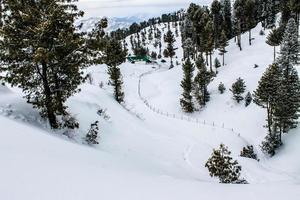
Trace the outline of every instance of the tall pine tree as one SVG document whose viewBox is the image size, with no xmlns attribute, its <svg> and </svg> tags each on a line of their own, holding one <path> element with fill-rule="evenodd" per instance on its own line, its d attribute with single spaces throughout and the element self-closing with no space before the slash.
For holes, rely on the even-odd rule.
<svg viewBox="0 0 300 200">
<path fill-rule="evenodd" d="M 190 113 L 194 111 L 194 106 L 192 100 L 192 87 L 193 89 L 192 82 L 193 74 L 194 70 L 194 66 L 191 62 L 189 57 L 183 65 L 183 71 L 184 75 L 183 79 L 181 83 L 181 86 L 183 90 L 182 97 L 180 100 L 180 104 L 183 110 Z"/>
<path fill-rule="evenodd" d="M 58 128 L 62 125 L 58 120 L 57 115 L 67 115 L 66 107 L 64 103 L 68 98 L 78 91 L 78 87 L 84 79 L 81 71 L 87 64 L 86 42 L 83 33 L 79 33 L 74 24 L 75 20 L 82 16 L 83 12 L 79 11 L 73 3 L 75 1 L 65 0 L 15 1 L 3 0 L 2 3 L 3 13 L 2 11 L 3 25 L 0 31 L 0 37 L 3 38 L 0 42 L 0 53 L 1 71 L 4 72 L 2 79 L 14 86 L 21 87 L 28 102 L 40 110 L 41 115 L 48 118 L 51 128 Z"/>
<path fill-rule="evenodd" d="M 120 103 L 124 101 L 124 93 L 122 89 L 122 85 L 123 83 L 122 79 L 122 75 L 119 67 L 118 66 L 125 62 L 127 53 L 126 49 L 123 49 L 121 42 L 116 39 L 112 38 L 107 42 L 107 44 L 104 51 L 104 63 L 108 65 L 108 73 L 110 76 L 110 80 L 112 85 L 114 89 L 114 96 L 116 101 Z"/>
</svg>

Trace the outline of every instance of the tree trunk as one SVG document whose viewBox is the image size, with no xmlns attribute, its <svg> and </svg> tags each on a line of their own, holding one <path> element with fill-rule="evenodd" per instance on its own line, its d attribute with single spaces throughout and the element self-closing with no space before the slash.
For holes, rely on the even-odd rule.
<svg viewBox="0 0 300 200">
<path fill-rule="evenodd" d="M 42 77 L 44 93 L 46 98 L 45 101 L 45 103 L 47 115 L 51 128 L 55 129 L 58 128 L 57 120 L 52 107 L 52 99 L 51 92 L 48 80 L 47 73 L 47 66 L 46 62 L 43 61 L 42 64 L 42 73 L 43 77 Z"/>
<path fill-rule="evenodd" d="M 275 64 L 276 56 L 276 46 L 274 46 L 274 62 Z"/>
<path fill-rule="evenodd" d="M 267 105 L 267 119 L 268 125 L 267 123 L 269 133 L 271 136 L 272 132 L 272 128 L 271 130 L 272 123 L 271 119 L 272 120 L 271 116 L 272 118 L 271 114 L 271 110 L 269 105 Z"/>
<path fill-rule="evenodd" d="M 241 34 L 239 34 L 238 37 L 238 45 L 240 49 L 240 51 L 242 51 L 241 40 Z"/>
<path fill-rule="evenodd" d="M 65 115 L 66 113 L 64 109 L 62 97 L 60 86 L 60 85 L 57 74 L 55 74 L 55 86 L 56 92 L 55 90 L 56 96 L 56 100 L 58 105 L 58 109 L 60 113 L 60 114 Z"/>
<path fill-rule="evenodd" d="M 210 52 L 209 56 L 210 54 L 210 71 L 213 72 L 212 65 L 212 52 Z"/>
<path fill-rule="evenodd" d="M 208 62 L 208 52 L 206 52 L 206 65 L 208 66 L 209 65 Z"/>
<path fill-rule="evenodd" d="M 225 64 L 225 53 L 223 53 L 222 58 L 223 56 L 222 61 L 223 67 Z"/>
<path fill-rule="evenodd" d="M 251 28 L 249 31 L 249 44 L 251 47 L 252 43 L 251 32 Z"/>
</svg>

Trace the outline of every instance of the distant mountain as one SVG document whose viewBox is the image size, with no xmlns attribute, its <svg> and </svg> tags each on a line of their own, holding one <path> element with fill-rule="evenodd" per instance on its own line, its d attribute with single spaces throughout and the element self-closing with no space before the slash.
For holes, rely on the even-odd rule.
<svg viewBox="0 0 300 200">
<path fill-rule="evenodd" d="M 116 30 L 119 28 L 125 28 L 129 27 L 132 23 L 136 22 L 138 23 L 148 19 L 152 17 L 153 16 L 148 15 L 140 14 L 142 15 L 137 15 L 126 17 L 118 17 L 108 18 L 108 27 L 106 30 L 109 32 Z M 102 17 L 90 17 L 92 18 L 85 19 L 78 22 L 79 23 L 83 23 L 82 30 L 82 31 L 86 32 L 90 32 L 93 29 L 94 25 L 102 19 Z"/>
</svg>

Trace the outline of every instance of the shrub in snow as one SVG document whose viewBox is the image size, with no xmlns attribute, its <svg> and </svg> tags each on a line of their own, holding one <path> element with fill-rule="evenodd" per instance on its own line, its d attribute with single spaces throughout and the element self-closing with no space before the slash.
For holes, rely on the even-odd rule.
<svg viewBox="0 0 300 200">
<path fill-rule="evenodd" d="M 166 60 L 162 59 L 161 61 L 162 63 L 166 63 Z"/>
<path fill-rule="evenodd" d="M 244 157 L 253 159 L 258 160 L 257 158 L 257 154 L 255 153 L 252 145 L 246 147 L 245 148 L 244 146 L 240 154 L 241 157 Z"/>
<path fill-rule="evenodd" d="M 260 30 L 259 35 L 263 36 L 264 34 L 265 36 L 265 32 L 262 30 Z"/>
<path fill-rule="evenodd" d="M 106 121 L 110 120 L 110 117 L 107 113 L 107 109 L 104 109 L 100 108 L 97 112 L 98 115 L 102 117 L 106 120 L 108 120 Z"/>
<path fill-rule="evenodd" d="M 76 117 L 74 117 L 67 113 L 67 114 L 62 117 L 63 123 L 63 127 L 66 128 L 71 129 L 75 129 L 79 128 L 79 124 L 75 118 Z"/>
<path fill-rule="evenodd" d="M 245 105 L 246 107 L 250 105 L 251 104 L 253 99 L 251 94 L 252 93 L 248 92 L 245 98 Z"/>
<path fill-rule="evenodd" d="M 218 89 L 221 95 L 222 94 L 224 93 L 226 89 L 225 85 L 221 82 L 218 87 Z"/>
<path fill-rule="evenodd" d="M 262 143 L 260 147 L 261 147 L 262 152 L 271 156 L 274 156 L 276 152 L 274 151 L 277 149 L 282 145 L 282 143 L 279 135 L 273 134 L 268 134 L 265 138 L 265 139 Z"/>
<path fill-rule="evenodd" d="M 89 145 L 99 144 L 98 140 L 97 142 L 98 137 L 98 133 L 99 129 L 98 124 L 100 122 L 96 121 L 95 123 L 92 123 L 88 132 L 86 135 L 85 140 Z"/>
<path fill-rule="evenodd" d="M 214 62 L 214 66 L 216 69 L 221 67 L 221 64 L 219 60 L 217 59 L 219 58 L 215 58 Z"/>
<path fill-rule="evenodd" d="M 151 54 L 151 58 L 154 60 L 158 59 L 157 58 L 157 53 L 153 51 Z"/>
<path fill-rule="evenodd" d="M 247 182 L 245 180 L 241 180 L 239 179 L 240 175 L 241 167 L 236 160 L 234 162 L 231 156 L 230 158 L 231 153 L 228 149 L 224 144 L 221 144 L 219 148 L 220 149 L 214 149 L 211 157 L 210 157 L 205 165 L 208 169 L 211 177 L 218 177 L 220 181 L 220 183 L 243 183 Z"/>
<path fill-rule="evenodd" d="M 245 91 L 246 88 L 244 80 L 240 78 L 239 77 L 235 83 L 234 82 L 231 89 L 229 90 L 233 93 L 233 97 L 238 103 L 244 99 L 242 96 L 242 95 Z"/>
</svg>

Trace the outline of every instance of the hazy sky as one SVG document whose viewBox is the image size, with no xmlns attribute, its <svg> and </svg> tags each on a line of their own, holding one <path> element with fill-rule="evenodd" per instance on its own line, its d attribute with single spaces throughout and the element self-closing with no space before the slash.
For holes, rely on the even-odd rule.
<svg viewBox="0 0 300 200">
<path fill-rule="evenodd" d="M 192 2 L 199 4 L 208 4 L 213 0 L 79 0 L 78 5 L 81 10 L 85 11 L 86 15 L 85 17 L 98 16 L 105 16 L 109 17 L 116 16 L 130 16 L 139 14 L 143 14 L 160 15 L 161 13 L 173 11 L 181 8 L 185 8 Z"/>
</svg>

